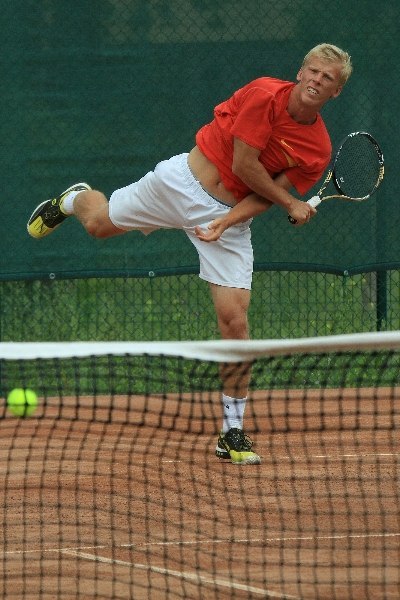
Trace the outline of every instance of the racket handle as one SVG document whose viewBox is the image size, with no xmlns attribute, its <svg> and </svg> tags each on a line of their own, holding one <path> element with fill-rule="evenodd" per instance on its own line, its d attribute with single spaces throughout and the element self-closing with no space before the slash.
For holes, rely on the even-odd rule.
<svg viewBox="0 0 400 600">
<path fill-rule="evenodd" d="M 311 207 L 315 208 L 322 202 L 321 198 L 317 195 L 308 200 L 307 202 Z"/>
<path fill-rule="evenodd" d="M 314 196 L 307 201 L 307 205 L 308 203 L 311 207 L 316 208 L 321 202 L 321 198 L 317 195 L 318 196 Z M 292 217 L 289 215 L 288 214 L 288 219 L 291 224 L 296 224 L 297 222 L 297 220 Z"/>
</svg>

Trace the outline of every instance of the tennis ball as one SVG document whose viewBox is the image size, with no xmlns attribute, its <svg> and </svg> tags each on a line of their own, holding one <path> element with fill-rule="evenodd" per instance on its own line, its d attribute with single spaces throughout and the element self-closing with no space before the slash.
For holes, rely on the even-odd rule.
<svg viewBox="0 0 400 600">
<path fill-rule="evenodd" d="M 14 388 L 8 395 L 7 400 L 7 404 L 10 411 L 16 416 L 20 417 L 24 417 L 31 416 L 35 411 L 38 405 L 38 401 L 36 393 L 32 389 Z"/>
</svg>

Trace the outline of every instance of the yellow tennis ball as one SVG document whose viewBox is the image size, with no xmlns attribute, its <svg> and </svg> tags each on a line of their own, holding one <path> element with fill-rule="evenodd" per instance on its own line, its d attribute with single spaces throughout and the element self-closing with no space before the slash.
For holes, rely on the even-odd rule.
<svg viewBox="0 0 400 600">
<path fill-rule="evenodd" d="M 26 388 L 14 388 L 8 395 L 7 400 L 7 404 L 10 411 L 16 416 L 20 417 L 24 417 L 31 416 L 35 411 L 37 407 L 38 403 L 37 395 L 33 390 Z"/>
</svg>

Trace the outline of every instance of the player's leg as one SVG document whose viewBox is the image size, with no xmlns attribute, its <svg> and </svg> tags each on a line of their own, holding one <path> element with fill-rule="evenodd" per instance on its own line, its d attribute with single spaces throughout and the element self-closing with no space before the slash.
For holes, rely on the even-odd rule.
<svg viewBox="0 0 400 600">
<path fill-rule="evenodd" d="M 260 458 L 252 449 L 252 443 L 243 430 L 243 423 L 251 371 L 251 365 L 247 363 L 237 364 L 233 363 L 220 365 L 220 374 L 223 386 L 222 400 L 223 410 L 223 421 L 222 430 L 217 443 L 216 454 L 219 458 L 231 459 L 234 464 L 257 464 L 261 462 Z M 222 338 L 227 339 L 248 339 L 249 335 L 247 314 L 250 301 L 250 290 L 221 286 L 214 284 L 210 284 L 211 292 Z"/>
<path fill-rule="evenodd" d="M 233 288 L 210 284 L 210 288 L 222 339 L 249 339 L 249 333 L 247 313 L 250 301 L 250 290 Z M 251 367 L 248 363 L 242 364 L 233 363 L 220 365 L 220 373 L 223 386 L 223 395 L 222 399 L 224 410 L 223 432 L 227 431 L 232 427 L 243 429 L 243 419 L 251 372 Z M 226 402 L 227 398 L 231 398 L 231 402 Z"/>
<path fill-rule="evenodd" d="M 249 331 L 247 314 L 250 302 L 251 291 L 248 289 L 224 286 L 210 283 L 210 289 L 218 320 L 218 325 L 223 339 L 249 339 Z"/>
<path fill-rule="evenodd" d="M 210 243 L 200 241 L 194 233 L 196 225 L 206 230 L 208 224 L 214 219 L 224 215 L 230 208 L 207 194 L 189 172 L 188 179 L 193 200 L 193 206 L 189 214 L 190 219 L 185 230 L 189 238 L 198 251 L 200 262 L 200 277 L 209 283 L 221 334 L 224 339 L 248 339 L 249 335 L 247 318 L 253 269 L 253 252 L 251 242 L 250 221 L 227 229 L 217 241 Z M 243 431 L 243 418 L 247 397 L 247 390 L 250 377 L 250 365 L 233 366 L 221 366 L 221 377 L 223 384 L 222 402 L 224 414 L 222 431 L 217 444 L 216 453 L 218 457 L 230 459 L 234 464 L 260 464 L 260 457 L 251 450 L 252 443 Z"/>
<path fill-rule="evenodd" d="M 103 193 L 93 190 L 80 192 L 74 199 L 71 208 L 75 217 L 78 219 L 89 235 L 98 238 L 106 238 L 125 233 L 126 231 L 119 228 L 114 225 L 109 216 L 109 202 Z M 68 204 L 68 201 L 64 204 Z"/>
<path fill-rule="evenodd" d="M 31 236 L 39 239 L 51 233 L 70 215 L 74 214 L 91 236 L 105 238 L 129 231 L 138 230 L 147 235 L 156 229 L 165 228 L 182 228 L 187 214 L 191 210 L 192 204 L 186 180 L 187 160 L 187 152 L 162 162 L 138 181 L 112 192 L 109 202 L 102 192 L 92 190 L 88 184 L 83 183 L 72 186 L 55 198 L 43 202 L 36 207 L 27 225 L 28 231 Z"/>
</svg>

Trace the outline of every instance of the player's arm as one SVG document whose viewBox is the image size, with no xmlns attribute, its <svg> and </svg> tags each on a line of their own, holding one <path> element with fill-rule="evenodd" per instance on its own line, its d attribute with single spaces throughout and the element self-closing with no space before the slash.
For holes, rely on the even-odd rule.
<svg viewBox="0 0 400 600">
<path fill-rule="evenodd" d="M 311 206 L 290 194 L 286 185 L 281 185 L 278 179 L 273 180 L 259 160 L 260 151 L 235 137 L 232 169 L 233 173 L 238 177 L 260 198 L 264 198 L 266 202 L 277 204 L 283 208 L 296 220 L 299 225 L 306 223 L 316 212 Z"/>
<path fill-rule="evenodd" d="M 254 193 L 250 194 L 232 208 L 224 217 L 216 219 L 210 223 L 207 230 L 203 230 L 199 227 L 195 228 L 196 237 L 203 241 L 210 242 L 218 240 L 224 231 L 228 228 L 246 221 L 268 210 L 273 206 L 273 202 Z M 292 184 L 283 172 L 274 179 L 275 184 L 287 191 L 291 189 Z"/>
<path fill-rule="evenodd" d="M 235 137 L 232 170 L 253 192 L 236 205 L 223 217 L 210 222 L 207 232 L 198 227 L 194 228 L 196 235 L 200 240 L 209 242 L 217 240 L 227 228 L 245 221 L 269 209 L 274 203 L 282 206 L 295 221 L 299 225 L 306 223 L 316 212 L 314 208 L 291 195 L 289 191 L 292 185 L 285 173 L 281 173 L 273 180 L 258 159 L 261 152 Z"/>
<path fill-rule="evenodd" d="M 249 195 L 233 207 L 224 217 L 213 220 L 209 225 L 206 231 L 197 226 L 195 230 L 196 235 L 200 240 L 209 242 L 218 240 L 223 232 L 230 227 L 246 221 L 264 212 L 273 206 L 273 203 L 253 193 Z"/>
<path fill-rule="evenodd" d="M 216 219 L 209 224 L 207 231 L 202 230 L 199 226 L 195 228 L 196 236 L 203 241 L 211 242 L 217 240 L 225 230 L 234 225 L 240 224 L 270 209 L 274 203 L 254 193 L 247 196 L 241 201 L 236 204 L 224 217 Z M 275 184 L 287 190 L 293 186 L 285 174 L 282 173 L 275 178 Z"/>
</svg>

